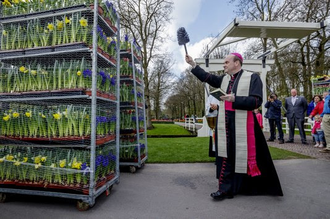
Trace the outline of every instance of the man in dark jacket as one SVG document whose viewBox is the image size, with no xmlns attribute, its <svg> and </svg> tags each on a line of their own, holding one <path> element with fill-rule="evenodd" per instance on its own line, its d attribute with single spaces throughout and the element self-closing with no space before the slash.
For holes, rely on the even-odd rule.
<svg viewBox="0 0 330 219">
<path fill-rule="evenodd" d="M 281 115 L 281 111 L 282 103 L 281 101 L 277 99 L 277 95 L 275 94 L 271 94 L 268 99 L 268 100 L 265 105 L 265 108 L 267 108 L 267 112 L 270 129 L 270 138 L 266 141 L 274 141 L 276 138 L 276 133 L 275 124 L 277 128 L 279 135 L 279 144 L 283 144 L 284 142 L 282 126 Z"/>
</svg>

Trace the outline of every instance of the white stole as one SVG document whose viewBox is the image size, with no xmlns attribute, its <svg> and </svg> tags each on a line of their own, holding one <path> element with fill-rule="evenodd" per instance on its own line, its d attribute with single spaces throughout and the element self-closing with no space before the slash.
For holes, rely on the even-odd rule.
<svg viewBox="0 0 330 219">
<path fill-rule="evenodd" d="M 239 110 L 235 109 L 235 128 L 236 134 L 235 136 L 236 140 L 236 144 L 235 173 L 247 173 L 247 160 L 248 156 L 247 149 L 248 149 L 247 144 L 247 117 L 248 111 L 244 110 Z M 227 143 L 225 121 L 225 106 L 224 101 L 220 101 L 218 117 L 218 156 L 227 158 Z M 235 96 L 249 96 L 251 77 L 252 73 L 243 71 L 241 76 L 238 80 L 237 89 Z M 227 90 L 231 78 L 227 73 L 223 78 L 221 85 L 222 90 Z"/>
</svg>

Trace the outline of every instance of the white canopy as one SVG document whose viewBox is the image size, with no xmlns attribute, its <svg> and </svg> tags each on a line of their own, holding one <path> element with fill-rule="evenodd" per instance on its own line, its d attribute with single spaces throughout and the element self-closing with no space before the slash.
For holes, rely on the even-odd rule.
<svg viewBox="0 0 330 219">
<path fill-rule="evenodd" d="M 267 73 L 270 69 L 270 65 L 274 64 L 274 60 L 266 60 L 267 55 L 279 50 L 290 44 L 319 30 L 326 27 L 326 22 L 324 21 L 317 23 L 293 22 L 256 21 L 245 21 L 235 18 L 219 35 L 213 42 L 211 46 L 206 53 L 202 57 L 195 60 L 203 68 L 207 71 L 214 72 L 223 70 L 223 66 L 224 60 L 220 59 L 208 59 L 209 55 L 217 48 L 226 45 L 244 40 L 250 38 L 273 38 L 275 43 L 280 37 L 282 42 L 266 52 L 261 52 L 254 60 L 244 60 L 243 69 L 255 72 L 260 72 L 262 83 L 263 81 L 263 97 L 262 112 L 265 113 L 264 105 L 267 98 L 266 77 Z M 208 135 L 208 131 L 202 130 L 198 131 L 198 136 Z M 267 122 L 264 118 L 265 127 L 267 128 Z M 209 65 L 205 65 L 208 61 Z"/>
</svg>

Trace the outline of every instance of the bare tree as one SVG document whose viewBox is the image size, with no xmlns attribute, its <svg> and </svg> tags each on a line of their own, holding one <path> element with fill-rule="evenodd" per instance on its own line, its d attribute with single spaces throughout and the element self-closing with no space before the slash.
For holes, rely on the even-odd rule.
<svg viewBox="0 0 330 219">
<path fill-rule="evenodd" d="M 288 95 L 290 88 L 294 87 L 303 91 L 304 96 L 311 98 L 311 88 L 310 76 L 326 74 L 329 70 L 329 59 L 326 54 L 329 53 L 329 31 L 323 29 L 303 39 L 279 52 L 275 52 L 272 58 L 275 58 L 275 66 L 268 76 L 268 84 L 279 94 Z M 289 21 L 312 22 L 320 22 L 326 20 L 330 12 L 330 4 L 329 0 L 244 0 L 230 0 L 231 3 L 237 3 L 237 8 L 235 12 L 242 17 L 248 20 L 273 21 Z M 263 49 L 275 44 L 277 39 L 266 40 L 262 39 Z"/>
<path fill-rule="evenodd" d="M 137 45 L 141 47 L 144 74 L 145 96 L 147 106 L 150 106 L 149 68 L 148 68 L 153 58 L 157 53 L 159 46 L 163 43 L 166 38 L 166 25 L 170 20 L 170 16 L 173 9 L 173 2 L 170 0 L 118 0 L 118 11 L 120 15 L 122 27 L 128 31 L 136 40 Z M 151 129 L 151 107 L 147 107 L 147 127 Z"/>
<path fill-rule="evenodd" d="M 152 68 L 149 81 L 150 85 L 150 99 L 153 103 L 153 108 L 156 119 L 159 119 L 161 114 L 161 108 L 162 102 L 166 94 L 168 93 L 172 86 L 173 81 L 173 74 L 171 73 L 171 69 L 174 63 L 172 59 L 170 58 L 170 54 L 164 54 L 160 56 L 154 61 L 154 63 L 153 68 Z"/>
</svg>

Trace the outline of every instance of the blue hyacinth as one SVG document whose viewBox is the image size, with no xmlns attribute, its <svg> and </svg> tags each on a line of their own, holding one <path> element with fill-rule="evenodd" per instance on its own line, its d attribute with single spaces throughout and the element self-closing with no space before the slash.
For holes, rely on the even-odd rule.
<svg viewBox="0 0 330 219">
<path fill-rule="evenodd" d="M 83 75 L 86 79 L 86 77 L 91 77 L 92 75 L 92 71 L 89 69 L 87 69 L 83 71 Z"/>
</svg>

